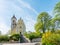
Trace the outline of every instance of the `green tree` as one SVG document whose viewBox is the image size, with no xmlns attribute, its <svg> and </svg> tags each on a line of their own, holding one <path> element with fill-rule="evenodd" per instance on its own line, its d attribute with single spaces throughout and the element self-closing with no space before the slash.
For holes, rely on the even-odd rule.
<svg viewBox="0 0 60 45">
<path fill-rule="evenodd" d="M 55 11 L 53 11 L 56 16 L 56 14 L 60 15 L 60 2 L 59 2 L 55 5 L 54 10 Z"/>
<path fill-rule="evenodd" d="M 55 26 L 55 30 L 56 29 L 60 28 L 59 24 L 60 26 L 60 2 L 59 2 L 55 5 L 54 10 L 55 11 L 53 11 L 55 16 L 53 20 Z"/>
<path fill-rule="evenodd" d="M 37 18 L 37 23 L 35 25 L 35 30 L 38 31 L 42 30 L 43 33 L 45 33 L 45 31 L 49 29 L 51 17 L 50 16 L 47 12 L 43 12 L 39 14 Z"/>
<path fill-rule="evenodd" d="M 43 37 L 42 36 L 42 34 L 41 33 L 33 32 L 27 33 L 26 31 L 25 36 L 31 40 L 32 42 L 32 39 L 39 38 Z"/>
</svg>

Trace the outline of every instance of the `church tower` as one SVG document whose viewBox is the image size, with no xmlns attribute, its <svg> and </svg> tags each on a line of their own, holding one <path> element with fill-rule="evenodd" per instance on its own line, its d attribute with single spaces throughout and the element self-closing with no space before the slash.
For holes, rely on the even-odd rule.
<svg viewBox="0 0 60 45">
<path fill-rule="evenodd" d="M 14 14 L 13 17 L 11 19 L 11 33 L 14 33 L 12 32 L 16 33 L 17 21 L 16 23 L 17 19 Z"/>
<path fill-rule="evenodd" d="M 20 33 L 20 31 L 23 35 L 26 31 L 26 28 L 24 23 L 22 19 L 21 18 L 18 20 L 17 27 L 17 33 Z"/>
<path fill-rule="evenodd" d="M 21 32 L 23 35 L 26 31 L 26 28 L 24 22 L 21 18 L 17 21 L 17 19 L 14 14 L 13 17 L 11 19 L 11 34 L 19 34 Z"/>
</svg>

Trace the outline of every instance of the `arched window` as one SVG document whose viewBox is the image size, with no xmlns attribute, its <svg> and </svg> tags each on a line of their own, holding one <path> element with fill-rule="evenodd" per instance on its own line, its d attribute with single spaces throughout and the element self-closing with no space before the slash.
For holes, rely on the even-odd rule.
<svg viewBox="0 0 60 45">
<path fill-rule="evenodd" d="M 22 26 L 19 27 L 22 28 Z"/>
</svg>

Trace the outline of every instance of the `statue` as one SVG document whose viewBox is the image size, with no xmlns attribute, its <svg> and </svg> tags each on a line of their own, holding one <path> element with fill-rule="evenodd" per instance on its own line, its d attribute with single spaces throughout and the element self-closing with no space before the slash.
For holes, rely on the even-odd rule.
<svg viewBox="0 0 60 45">
<path fill-rule="evenodd" d="M 31 41 L 29 40 L 28 40 L 20 31 L 20 43 L 29 43 Z"/>
</svg>

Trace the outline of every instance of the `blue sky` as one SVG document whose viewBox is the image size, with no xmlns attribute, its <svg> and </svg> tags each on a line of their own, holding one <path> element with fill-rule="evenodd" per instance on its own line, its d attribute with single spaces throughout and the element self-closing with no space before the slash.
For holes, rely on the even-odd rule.
<svg viewBox="0 0 60 45">
<path fill-rule="evenodd" d="M 11 18 L 15 13 L 16 18 L 19 19 L 20 17 L 24 20 L 26 27 L 26 31 L 34 31 L 34 24 L 36 23 L 36 19 L 39 13 L 43 12 L 44 11 L 48 12 L 51 16 L 52 14 L 52 12 L 54 7 L 56 3 L 60 1 L 60 0 L 0 0 L 0 29 L 4 35 L 5 34 L 9 31 L 7 30 L 10 30 L 11 22 Z"/>
</svg>

